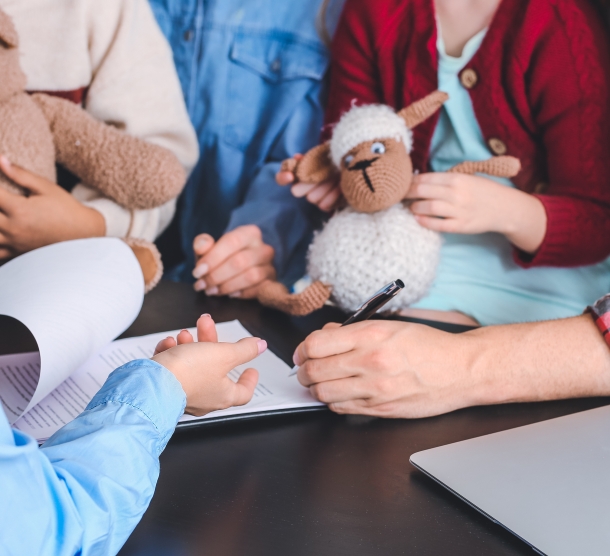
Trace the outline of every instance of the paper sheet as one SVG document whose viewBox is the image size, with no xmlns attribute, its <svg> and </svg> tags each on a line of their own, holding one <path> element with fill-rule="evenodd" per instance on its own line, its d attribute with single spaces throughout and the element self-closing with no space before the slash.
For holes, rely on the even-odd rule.
<svg viewBox="0 0 610 556">
<path fill-rule="evenodd" d="M 45 440 L 65 424 L 81 413 L 112 371 L 123 364 L 132 360 L 151 357 L 158 342 L 170 335 L 174 336 L 180 331 L 174 331 L 120 340 L 113 342 L 79 368 L 75 373 L 48 396 L 15 423 L 16 428 L 35 437 L 40 441 Z M 254 367 L 260 372 L 260 379 L 253 398 L 246 406 L 213 412 L 202 418 L 183 417 L 183 421 L 212 419 L 216 417 L 272 410 L 315 406 L 322 405 L 314 400 L 307 389 L 303 388 L 295 377 L 289 377 L 290 367 L 269 350 L 259 356 L 255 361 L 232 370 L 230 375 L 235 381 L 246 368 Z M 250 335 L 238 321 L 217 324 L 220 342 L 235 342 Z M 191 333 L 195 334 L 197 330 L 191 329 Z"/>
<path fill-rule="evenodd" d="M 141 308 L 144 292 L 143 277 L 135 255 L 124 242 L 113 238 L 96 238 L 64 242 L 41 248 L 21 256 L 0 267 L 0 314 L 10 316 L 22 322 L 32 333 L 38 344 L 40 356 L 38 381 L 33 391 L 28 381 L 35 379 L 34 372 L 26 366 L 35 364 L 23 355 L 20 360 L 2 358 L 5 372 L 0 374 L 0 393 L 4 399 L 3 405 L 11 422 L 16 421 L 15 411 L 27 411 L 64 381 L 91 356 L 123 332 L 135 319 Z M 25 393 L 32 396 L 29 401 L 18 398 Z"/>
</svg>

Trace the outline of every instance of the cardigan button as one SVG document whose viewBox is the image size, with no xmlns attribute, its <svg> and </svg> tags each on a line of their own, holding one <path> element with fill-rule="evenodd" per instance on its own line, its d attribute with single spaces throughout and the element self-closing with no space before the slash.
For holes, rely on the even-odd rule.
<svg viewBox="0 0 610 556">
<path fill-rule="evenodd" d="M 497 138 L 489 138 L 488 144 L 492 152 L 496 155 L 501 156 L 506 154 L 508 149 L 505 143 L 501 140 Z"/>
<path fill-rule="evenodd" d="M 468 90 L 473 89 L 477 85 L 479 78 L 477 73 L 474 69 L 470 68 L 464 69 L 460 75 L 460 80 L 463 86 Z"/>
</svg>

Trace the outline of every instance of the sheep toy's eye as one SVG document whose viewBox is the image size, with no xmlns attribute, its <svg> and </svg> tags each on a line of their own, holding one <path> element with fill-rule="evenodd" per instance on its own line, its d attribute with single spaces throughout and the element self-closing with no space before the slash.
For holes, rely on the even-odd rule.
<svg viewBox="0 0 610 556">
<path fill-rule="evenodd" d="M 354 159 L 354 155 L 347 155 L 344 159 L 344 163 L 347 167 Z"/>
<path fill-rule="evenodd" d="M 374 154 L 383 155 L 386 151 L 386 149 L 384 144 L 380 142 L 376 142 L 372 144 L 371 148 L 371 152 Z"/>
</svg>

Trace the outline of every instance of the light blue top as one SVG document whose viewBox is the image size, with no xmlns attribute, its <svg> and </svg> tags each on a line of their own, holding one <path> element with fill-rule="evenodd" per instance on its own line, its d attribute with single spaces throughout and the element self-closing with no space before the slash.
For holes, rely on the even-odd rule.
<svg viewBox="0 0 610 556">
<path fill-rule="evenodd" d="M 578 315 L 587 306 L 610 290 L 610 265 L 608 261 L 592 266 L 572 268 L 538 267 L 524 270 L 513 261 L 511 245 L 505 237 L 494 233 L 475 235 L 445 234 L 437 277 L 428 295 L 412 306 L 416 308 L 450 311 L 459 311 L 472 317 L 483 325 L 553 319 Z M 440 32 L 437 45 L 439 54 L 439 89 L 448 93 L 450 98 L 443 108 L 431 144 L 431 166 L 434 171 L 442 172 L 466 160 L 485 160 L 492 156 L 477 121 L 468 91 L 461 85 L 458 74 L 476 53 L 486 34 L 486 29 L 472 38 L 466 45 L 460 58 L 447 56 Z M 491 178 L 504 185 L 514 187 L 508 179 Z"/>
<path fill-rule="evenodd" d="M 264 241 L 275 248 L 275 263 L 280 279 L 288 284 L 301 277 L 305 269 L 305 256 L 318 215 L 313 205 L 293 197 L 289 188 L 277 186 L 274 177 L 283 159 L 305 152 L 319 142 L 324 113 L 325 79 L 329 62 L 329 54 L 316 29 L 316 18 L 323 0 L 149 0 L 162 30 L 170 42 L 189 113 L 199 138 L 201 157 L 179 201 L 177 212 L 185 263 L 166 276 L 192 282 L 191 272 L 194 267 L 193 238 L 204 231 L 218 238 L 224 232 L 246 224 L 256 224 L 262 229 Z M 338 19 L 343 0 L 334 0 L 326 22 L 332 30 Z"/>
<path fill-rule="evenodd" d="M 0 555 L 88 556 L 116 555 L 141 518 L 151 499 L 159 474 L 159 457 L 184 411 L 186 399 L 180 383 L 165 368 L 150 360 L 141 360 L 129 363 L 113 372 L 82 414 L 55 434 L 40 449 L 34 439 L 10 427 L 4 414 L 0 408 Z"/>
</svg>

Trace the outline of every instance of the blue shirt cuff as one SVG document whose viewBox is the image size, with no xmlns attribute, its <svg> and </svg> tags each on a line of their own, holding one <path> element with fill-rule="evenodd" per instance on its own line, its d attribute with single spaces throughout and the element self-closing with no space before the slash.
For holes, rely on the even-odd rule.
<svg viewBox="0 0 610 556">
<path fill-rule="evenodd" d="M 148 418 L 158 431 L 162 439 L 167 439 L 172 435 L 179 419 L 183 416 L 186 405 L 186 395 L 180 383 L 171 372 L 155 361 L 142 359 L 130 362 L 120 367 L 111 373 L 103 386 L 87 406 L 86 411 L 111 402 L 128 405 L 138 410 Z"/>
</svg>

